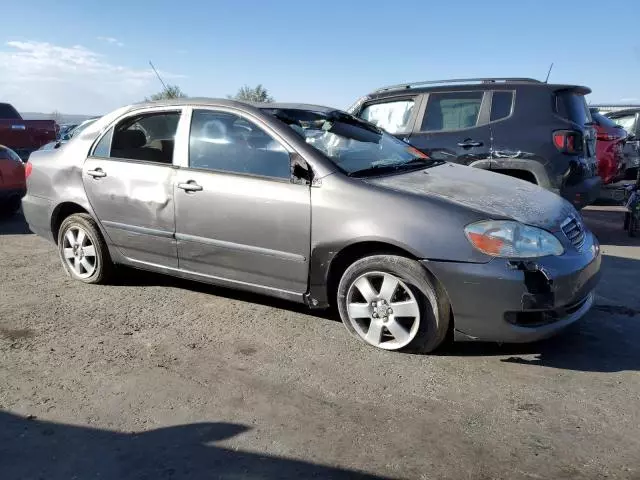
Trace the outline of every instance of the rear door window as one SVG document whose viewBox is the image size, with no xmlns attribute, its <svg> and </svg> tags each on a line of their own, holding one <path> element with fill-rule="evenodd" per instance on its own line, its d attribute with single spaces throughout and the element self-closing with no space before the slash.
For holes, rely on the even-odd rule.
<svg viewBox="0 0 640 480">
<path fill-rule="evenodd" d="M 579 125 L 584 125 L 592 122 L 591 114 L 585 100 L 584 96 L 571 91 L 562 91 L 555 94 L 556 102 L 556 112 L 561 116 Z"/>
<path fill-rule="evenodd" d="M 512 112 L 514 92 L 512 91 L 493 91 L 490 116 L 490 121 L 496 121 L 510 116 Z"/>
<path fill-rule="evenodd" d="M 465 129 L 475 127 L 477 123 L 483 98 L 484 92 L 480 91 L 473 91 L 469 92 L 456 92 L 430 93 L 421 127 L 421 131 L 448 131 Z"/>
<path fill-rule="evenodd" d="M 410 122 L 415 104 L 414 99 L 404 99 L 389 102 L 370 104 L 364 107 L 359 116 L 361 118 L 370 122 L 392 134 L 407 132 L 410 128 L 409 122 Z"/>
</svg>

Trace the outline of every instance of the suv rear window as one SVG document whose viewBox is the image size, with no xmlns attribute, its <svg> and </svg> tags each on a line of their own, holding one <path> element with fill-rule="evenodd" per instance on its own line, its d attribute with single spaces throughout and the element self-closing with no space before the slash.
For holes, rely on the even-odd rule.
<svg viewBox="0 0 640 480">
<path fill-rule="evenodd" d="M 560 91 L 555 93 L 555 101 L 556 113 L 565 118 L 579 125 L 584 125 L 592 122 L 591 114 L 585 100 L 584 96 L 571 91 Z"/>
</svg>

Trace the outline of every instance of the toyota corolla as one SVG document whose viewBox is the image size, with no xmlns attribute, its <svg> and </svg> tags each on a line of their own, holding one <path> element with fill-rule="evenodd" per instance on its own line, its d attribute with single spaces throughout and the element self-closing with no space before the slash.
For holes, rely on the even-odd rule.
<svg viewBox="0 0 640 480">
<path fill-rule="evenodd" d="M 524 342 L 550 336 L 582 317 L 591 307 L 601 262 L 599 242 L 583 223 L 580 214 L 561 197 L 523 181 L 433 159 L 369 123 L 332 108 L 297 104 L 251 105 L 228 100 L 182 99 L 127 106 L 97 120 L 60 149 L 33 153 L 23 208 L 31 230 L 56 243 L 63 268 L 73 278 L 86 283 L 104 283 L 123 265 L 278 297 L 320 308 L 335 305 L 348 331 L 365 343 L 387 350 L 433 351 L 451 334 L 457 340 Z"/>
</svg>

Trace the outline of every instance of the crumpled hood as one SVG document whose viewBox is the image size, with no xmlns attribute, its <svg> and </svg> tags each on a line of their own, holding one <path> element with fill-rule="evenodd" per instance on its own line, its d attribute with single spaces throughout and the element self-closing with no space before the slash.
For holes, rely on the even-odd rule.
<svg viewBox="0 0 640 480">
<path fill-rule="evenodd" d="M 530 183 L 500 174 L 476 168 L 447 163 L 429 169 L 365 180 L 370 183 L 385 188 L 421 196 L 441 198 L 486 213 L 488 218 L 508 218 L 527 224 L 553 230 L 557 230 L 562 222 L 575 211 L 572 205 L 558 195 Z"/>
</svg>

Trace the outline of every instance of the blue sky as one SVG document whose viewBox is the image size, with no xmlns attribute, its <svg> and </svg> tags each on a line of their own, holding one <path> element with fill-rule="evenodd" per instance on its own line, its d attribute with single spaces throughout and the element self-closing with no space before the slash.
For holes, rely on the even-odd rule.
<svg viewBox="0 0 640 480">
<path fill-rule="evenodd" d="M 10 101 L 21 111 L 32 111 L 99 114 L 140 99 L 162 88 L 146 63 L 151 59 L 168 82 L 177 84 L 191 96 L 223 97 L 236 92 L 241 85 L 262 83 L 278 101 L 300 101 L 346 107 L 360 96 L 382 85 L 426 79 L 484 76 L 529 76 L 543 79 L 550 63 L 555 62 L 550 81 L 584 84 L 592 88 L 590 102 L 640 102 L 640 43 L 637 0 L 619 0 L 611 4 L 589 0 L 577 2 L 506 0 L 493 1 L 463 0 L 452 2 L 401 1 L 300 1 L 112 0 L 108 2 L 31 0 L 4 2 L 0 38 L 0 101 Z"/>
</svg>

